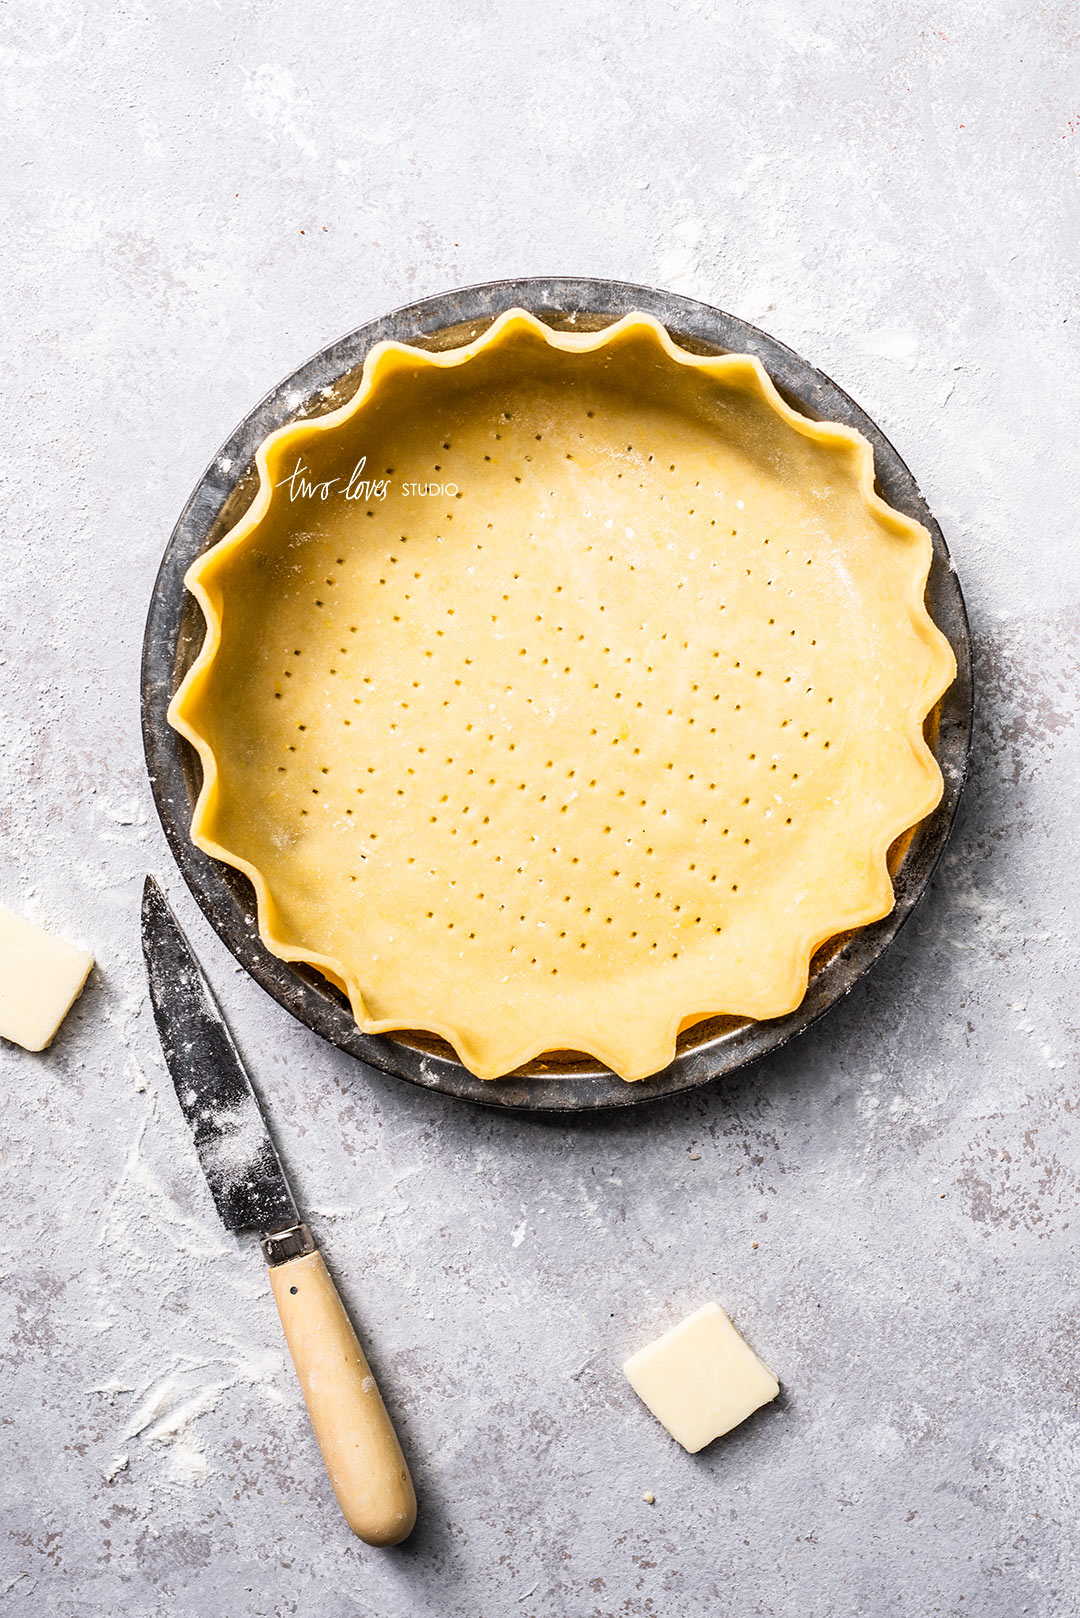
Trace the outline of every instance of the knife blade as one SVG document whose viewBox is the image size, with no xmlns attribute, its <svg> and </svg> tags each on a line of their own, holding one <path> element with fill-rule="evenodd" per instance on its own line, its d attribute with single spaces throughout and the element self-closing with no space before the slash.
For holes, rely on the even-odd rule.
<svg viewBox="0 0 1080 1618">
<path fill-rule="evenodd" d="M 154 878 L 146 877 L 142 905 L 142 941 L 154 1014 L 166 1062 L 184 1115 L 191 1130 L 199 1160 L 222 1221 L 230 1231 L 257 1230 L 265 1234 L 299 1226 L 300 1216 L 250 1081 L 200 965 Z"/>
<path fill-rule="evenodd" d="M 380 1546 L 398 1544 L 413 1530 L 417 1503 L 406 1461 L 364 1353 L 323 1259 L 299 1213 L 249 1079 L 197 959 L 155 880 L 147 875 L 142 902 L 142 938 L 153 1010 L 169 1072 L 218 1212 L 229 1230 L 259 1230 L 272 1290 L 314 1431 L 339 1504 L 351 1529 L 367 1543 Z"/>
</svg>

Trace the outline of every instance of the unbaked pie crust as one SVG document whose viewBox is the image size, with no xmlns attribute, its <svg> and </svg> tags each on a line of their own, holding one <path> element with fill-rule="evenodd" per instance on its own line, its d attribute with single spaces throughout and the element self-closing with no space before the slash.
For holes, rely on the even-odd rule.
<svg viewBox="0 0 1080 1618">
<path fill-rule="evenodd" d="M 205 642 L 169 710 L 173 726 L 199 750 L 204 777 L 191 828 L 196 845 L 252 879 L 262 940 L 277 957 L 312 964 L 346 993 L 364 1032 L 424 1028 L 448 1040 L 474 1074 L 492 1079 L 554 1048 L 588 1052 L 631 1081 L 670 1062 L 679 1029 L 715 1013 L 775 1019 L 800 1004 L 817 946 L 892 909 L 888 847 L 936 806 L 943 786 L 923 723 L 955 675 L 952 652 L 923 605 L 931 538 L 874 493 L 872 448 L 854 429 L 809 420 L 786 405 L 755 358 L 690 355 L 652 317 L 635 313 L 596 334 L 556 332 L 523 311 L 509 311 L 466 347 L 436 353 L 384 342 L 369 353 L 355 397 L 331 414 L 278 429 L 258 449 L 259 491 L 244 518 L 187 573 L 207 623 Z"/>
</svg>

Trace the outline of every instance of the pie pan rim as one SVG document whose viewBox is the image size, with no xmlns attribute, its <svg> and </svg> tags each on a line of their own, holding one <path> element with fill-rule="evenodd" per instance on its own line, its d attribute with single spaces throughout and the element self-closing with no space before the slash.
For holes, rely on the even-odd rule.
<svg viewBox="0 0 1080 1618">
<path fill-rule="evenodd" d="M 155 801 L 176 859 L 205 914 L 244 967 L 300 1020 L 368 1064 L 423 1086 L 490 1105 L 561 1112 L 635 1104 L 706 1082 L 776 1048 L 835 1003 L 883 953 L 925 889 L 949 832 L 966 769 L 971 715 L 970 649 L 962 597 L 943 538 L 904 462 L 868 417 L 828 379 L 773 339 L 731 316 L 685 298 L 623 283 L 557 278 L 491 283 L 425 300 L 361 327 L 285 379 L 240 425 L 200 481 L 169 542 L 152 599 L 143 651 L 143 730 Z M 357 372 L 370 348 L 385 340 L 451 347 L 516 305 L 573 331 L 575 321 L 592 321 L 593 330 L 638 309 L 654 316 L 681 344 L 699 352 L 744 352 L 758 357 L 781 394 L 803 414 L 857 428 L 874 447 L 878 489 L 891 506 L 929 529 L 934 550 L 928 594 L 933 619 L 952 645 L 958 676 L 940 705 L 934 749 L 945 783 L 939 807 L 917 827 L 895 879 L 896 905 L 889 915 L 852 935 L 814 975 L 801 1005 L 784 1017 L 741 1025 L 695 1043 L 686 1037 L 674 1061 L 657 1076 L 630 1085 L 603 1069 L 514 1075 L 493 1081 L 477 1079 L 459 1062 L 411 1044 L 407 1036 L 361 1034 L 344 1001 L 325 981 L 270 954 L 259 941 L 247 882 L 197 849 L 187 837 L 193 800 L 191 760 L 164 715 L 192 649 L 184 643 L 185 595 L 182 579 L 193 559 L 236 525 L 235 501 L 260 443 L 279 426 L 326 411 L 325 391 Z"/>
</svg>

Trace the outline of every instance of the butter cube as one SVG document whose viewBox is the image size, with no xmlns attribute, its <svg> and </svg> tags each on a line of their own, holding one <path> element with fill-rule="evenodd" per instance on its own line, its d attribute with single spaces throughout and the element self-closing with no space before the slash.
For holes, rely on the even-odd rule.
<svg viewBox="0 0 1080 1618">
<path fill-rule="evenodd" d="M 724 1312 L 714 1303 L 708 1303 L 626 1361 L 623 1369 L 636 1393 L 675 1439 L 692 1454 L 745 1420 L 756 1409 L 777 1397 L 780 1384 L 746 1344 Z"/>
<path fill-rule="evenodd" d="M 74 1001 L 80 993 L 93 964 L 93 957 L 7 910 L 0 908 L 0 1035 L 34 1052 L 43 1049 L 50 1043 Z"/>
</svg>

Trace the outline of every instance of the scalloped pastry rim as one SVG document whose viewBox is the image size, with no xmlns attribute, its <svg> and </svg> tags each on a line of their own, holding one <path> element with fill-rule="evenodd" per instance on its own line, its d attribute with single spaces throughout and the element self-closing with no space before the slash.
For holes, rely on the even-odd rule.
<svg viewBox="0 0 1080 1618">
<path fill-rule="evenodd" d="M 941 771 L 922 731 L 926 719 L 956 677 L 956 662 L 950 645 L 925 606 L 925 589 L 932 558 L 932 542 L 926 527 L 886 503 L 876 491 L 873 447 L 859 431 L 842 423 L 812 420 L 786 403 L 759 358 L 749 354 L 697 355 L 679 346 L 656 316 L 634 310 L 599 331 L 583 333 L 556 330 L 522 307 L 499 314 L 482 333 L 461 347 L 436 352 L 391 339 L 375 344 L 364 359 L 360 383 L 349 401 L 326 414 L 285 423 L 264 438 L 254 457 L 260 483 L 250 505 L 232 529 L 191 563 L 183 581 L 202 611 L 206 627 L 203 644 L 168 706 L 168 723 L 196 749 L 204 775 L 191 820 L 190 838 L 204 853 L 246 874 L 256 892 L 258 933 L 266 948 L 279 959 L 312 965 L 346 994 L 359 1029 L 369 1035 L 416 1028 L 438 1036 L 453 1047 L 463 1064 L 483 1080 L 506 1076 L 549 1051 L 569 1049 L 590 1055 L 630 1082 L 662 1071 L 674 1057 L 676 1037 L 684 1027 L 716 1015 L 739 1015 L 759 1021 L 792 1013 L 806 996 L 811 958 L 828 939 L 879 920 L 891 911 L 896 900 L 886 858 L 893 841 L 931 814 L 944 792 Z M 524 327 L 541 336 L 551 349 L 571 353 L 595 352 L 636 328 L 648 330 L 670 360 L 721 379 L 751 380 L 760 396 L 795 433 L 854 457 L 858 489 L 870 513 L 885 526 L 918 544 L 917 563 L 911 570 L 910 621 L 927 646 L 927 676 L 908 716 L 908 740 L 927 777 L 926 801 L 915 816 L 907 811 L 880 829 L 871 846 L 866 901 L 794 940 L 796 991 L 779 1004 L 731 1007 L 719 1001 L 672 1014 L 651 1046 L 662 1058 L 627 1072 L 625 1060 L 598 1039 L 581 1037 L 580 1030 L 552 1028 L 543 1039 L 524 1041 L 509 1060 L 490 1071 L 475 1053 L 469 1058 L 469 1030 L 423 1017 L 374 1019 L 366 1015 L 360 982 L 340 961 L 277 936 L 269 919 L 276 907 L 266 881 L 256 865 L 215 841 L 205 829 L 218 781 L 218 765 L 211 745 L 187 715 L 187 705 L 206 682 L 222 638 L 222 607 L 212 577 L 258 528 L 268 511 L 275 491 L 268 464 L 269 453 L 293 440 L 334 430 L 348 423 L 372 395 L 387 355 L 406 355 L 434 368 L 455 369 L 498 341 L 511 329 Z"/>
</svg>

